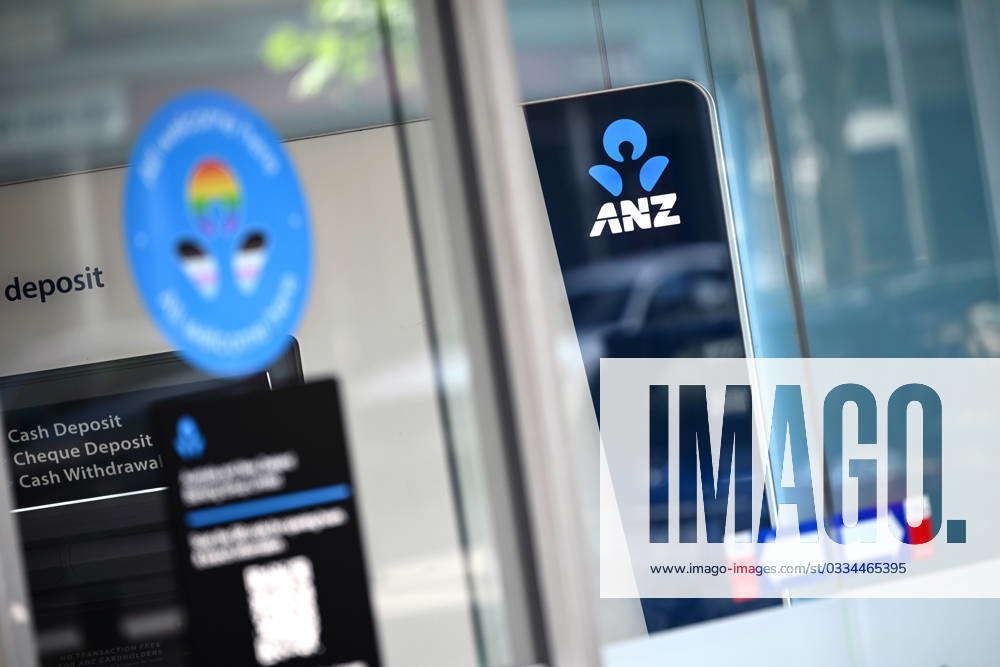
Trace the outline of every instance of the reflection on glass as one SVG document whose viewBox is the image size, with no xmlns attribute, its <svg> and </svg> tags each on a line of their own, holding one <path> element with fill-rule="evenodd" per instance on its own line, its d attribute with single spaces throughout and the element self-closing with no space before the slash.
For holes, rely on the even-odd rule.
<svg viewBox="0 0 1000 667">
<path fill-rule="evenodd" d="M 235 94 L 262 113 L 283 138 L 295 138 L 387 123 L 392 121 L 374 3 L 370 0 L 240 0 L 224 3 L 175 4 L 149 1 L 120 3 L 9 3 L 0 10 L 0 158 L 0 183 L 124 164 L 136 133 L 151 113 L 166 100 L 190 89 L 211 88 Z M 410 0 L 386 0 L 386 9 L 392 27 L 397 70 L 408 115 L 421 113 L 415 77 L 415 31 Z"/>
<path fill-rule="evenodd" d="M 815 356 L 964 356 L 990 353 L 988 314 L 998 301 L 994 231 L 989 218 L 972 107 L 973 94 L 967 74 L 959 3 L 950 1 L 895 2 L 890 0 L 807 3 L 770 0 L 761 4 L 762 29 L 783 168 L 785 172 L 803 290 L 810 349 Z"/>
<path fill-rule="evenodd" d="M 365 85 L 374 78 L 380 65 L 382 44 L 378 33 L 374 2 L 370 0 L 314 0 L 309 10 L 309 22 L 304 27 L 292 22 L 283 22 L 274 27 L 261 44 L 261 59 L 274 72 L 295 72 L 288 91 L 294 99 L 313 97 L 335 84 Z M 409 0 L 382 0 L 382 5 L 391 24 L 394 50 L 413 49 L 415 45 L 415 26 Z M 416 79 L 416 62 L 412 59 L 399 59 L 397 65 L 398 81 L 405 87 L 412 87 Z"/>
</svg>

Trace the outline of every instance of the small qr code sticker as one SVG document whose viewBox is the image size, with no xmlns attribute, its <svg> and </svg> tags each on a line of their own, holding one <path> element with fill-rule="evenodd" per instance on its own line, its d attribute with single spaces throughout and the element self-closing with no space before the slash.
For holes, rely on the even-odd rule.
<svg viewBox="0 0 1000 667">
<path fill-rule="evenodd" d="M 254 647 L 256 659 L 259 665 L 270 666 L 292 658 L 313 656 L 321 651 L 320 632 L 320 619 L 311 561 L 302 555 L 285 560 L 259 565 L 248 566 L 242 571 L 254 633 Z"/>
</svg>

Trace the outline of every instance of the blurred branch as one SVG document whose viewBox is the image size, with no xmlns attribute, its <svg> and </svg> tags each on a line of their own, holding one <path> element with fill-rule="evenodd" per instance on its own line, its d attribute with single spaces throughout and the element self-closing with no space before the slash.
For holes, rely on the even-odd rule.
<svg viewBox="0 0 1000 667">
<path fill-rule="evenodd" d="M 308 26 L 302 27 L 289 23 L 283 23 L 275 27 L 262 42 L 260 50 L 261 59 L 267 67 L 278 72 L 297 71 L 290 85 L 291 96 L 301 99 L 317 95 L 336 79 L 362 85 L 370 80 L 380 59 L 381 44 L 376 22 L 376 2 L 383 2 L 391 25 L 400 79 L 404 84 L 415 80 L 416 69 L 413 57 L 415 50 L 415 27 L 410 0 L 314 0 L 309 13 Z"/>
</svg>

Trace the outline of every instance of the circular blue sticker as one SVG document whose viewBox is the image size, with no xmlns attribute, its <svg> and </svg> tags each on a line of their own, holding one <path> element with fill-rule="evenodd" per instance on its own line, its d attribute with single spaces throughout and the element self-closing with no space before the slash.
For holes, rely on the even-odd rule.
<svg viewBox="0 0 1000 667">
<path fill-rule="evenodd" d="M 253 110 L 230 96 L 212 92 L 197 92 L 179 96 L 162 107 L 146 125 L 133 150 L 125 192 L 124 242 L 141 299 L 160 330 L 190 363 L 214 375 L 244 375 L 262 370 L 284 352 L 305 308 L 311 275 L 311 242 L 308 212 L 295 171 L 277 136 Z"/>
</svg>

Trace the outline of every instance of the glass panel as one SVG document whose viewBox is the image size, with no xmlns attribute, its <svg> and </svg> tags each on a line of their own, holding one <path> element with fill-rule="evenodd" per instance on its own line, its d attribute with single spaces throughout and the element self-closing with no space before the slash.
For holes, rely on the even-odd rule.
<svg viewBox="0 0 1000 667">
<path fill-rule="evenodd" d="M 997 301 L 995 232 L 989 216 L 958 3 L 933 1 L 901 2 L 850 2 L 798 4 L 772 1 L 761 3 L 761 18 L 782 166 L 785 174 L 803 291 L 810 350 L 817 356 L 957 356 L 989 354 L 983 339 Z"/>
<path fill-rule="evenodd" d="M 519 350 L 501 336 L 486 239 L 450 207 L 469 190 L 476 144 L 445 145 L 459 135 L 428 114 L 432 75 L 418 66 L 417 21 L 409 0 L 244 0 L 197 3 L 44 1 L 0 5 L 0 184 L 0 255 L 4 283 L 101 271 L 103 286 L 46 303 L 0 299 L 0 394 L 6 413 L 127 392 L 183 393 L 193 388 L 258 389 L 334 375 L 341 381 L 383 658 L 391 665 L 529 664 L 546 658 L 533 546 L 528 536 L 522 470 L 504 357 Z M 506 0 L 505 7 L 525 102 L 684 77 L 702 83 L 715 97 L 755 354 L 762 356 L 994 356 L 1000 353 L 997 202 L 1000 195 L 1000 11 L 991 0 Z M 315 234 L 316 282 L 296 355 L 234 387 L 199 374 L 171 355 L 139 304 L 121 249 L 120 210 L 127 155 L 138 131 L 163 101 L 194 87 L 233 92 L 260 112 L 285 140 L 308 196 Z M 784 606 L 773 600 L 601 600 L 597 612 L 608 665 L 658 664 L 666 654 L 680 660 L 800 665 L 805 654 L 818 664 L 983 664 L 1000 649 L 979 630 L 1000 612 L 995 600 L 825 600 Z M 163 524 L 166 510 L 155 489 L 133 500 L 121 498 L 19 512 L 43 663 L 60 665 L 73 652 L 155 642 L 171 664 L 184 664 L 184 622 Z M 640 300 L 630 271 L 608 271 L 565 290 L 540 286 L 557 317 L 593 333 L 586 340 L 554 343 L 551 355 L 565 363 L 566 395 L 547 397 L 546 409 L 573 410 L 583 433 L 597 417 L 584 386 L 597 380 L 596 363 L 621 322 L 644 329 L 732 311 L 732 294 L 712 267 L 646 283 Z M 566 444 L 567 471 L 588 523 L 591 550 L 580 557 L 596 572 L 599 461 L 591 441 Z M 121 409 L 141 413 L 144 399 Z M 698 350 L 724 356 L 735 349 Z"/>
<path fill-rule="evenodd" d="M 602 35 L 596 30 L 594 5 L 591 0 L 553 0 L 542 2 L 531 0 L 508 0 L 507 5 L 511 34 L 515 47 L 524 98 L 529 100 L 588 91 L 605 87 L 604 60 L 601 55 Z"/>
<path fill-rule="evenodd" d="M 706 61 L 699 2 L 695 0 L 671 0 L 665 3 L 652 0 L 600 0 L 599 6 L 612 86 L 617 87 L 680 78 L 709 82 L 709 66 Z"/>
<path fill-rule="evenodd" d="M 599 64 L 581 58 L 579 67 L 606 79 L 588 90 L 684 77 L 705 83 L 717 101 L 756 355 L 763 356 L 995 356 L 1000 350 L 995 200 L 1000 194 L 1000 144 L 997 140 L 1000 17 L 994 3 L 977 0 L 847 1 L 762 0 L 758 2 L 595 0 Z M 721 649 L 719 663 L 731 660 L 756 664 L 744 649 L 779 628 L 798 628 L 786 651 L 763 651 L 760 663 L 798 664 L 806 652 L 821 664 L 882 664 L 908 660 L 928 649 L 936 662 L 984 662 L 994 649 L 963 634 L 968 616 L 996 613 L 994 601 L 864 600 L 814 602 L 635 641 L 611 643 L 606 656 L 610 664 L 653 664 L 665 654 L 705 661 L 704 646 L 723 629 L 739 640 L 731 656 Z M 598 330 L 621 318 L 630 288 L 611 279 L 611 271 L 600 286 L 566 290 L 576 325 Z M 525 63 L 523 26 L 532 10 L 508 1 L 526 99 L 535 100 L 578 91 L 534 85 L 538 73 Z M 645 622 L 650 631 L 718 615 L 699 601 L 663 602 L 659 617 L 647 600 Z M 646 317 L 655 319 L 660 312 L 675 320 L 687 313 L 667 288 L 655 291 Z M 913 622 L 890 642 L 872 627 L 871 619 L 892 616 Z M 552 29 L 554 40 L 575 39 L 581 50 L 591 43 L 588 31 Z M 581 352 L 591 378 L 601 344 Z M 755 51 L 750 21 L 756 20 L 763 52 Z M 786 261 L 798 280 L 790 290 Z M 782 246 L 782 226 L 787 224 L 790 244 Z M 777 136 L 768 137 L 765 120 L 771 120 Z M 532 63 L 545 61 L 533 44 Z M 754 64 L 759 55 L 766 66 L 761 73 Z M 629 636 L 625 624 L 618 624 L 619 636 Z M 605 630 L 617 620 L 605 615 Z M 893 461 L 889 475 L 901 473 Z"/>
<path fill-rule="evenodd" d="M 997 88 L 999 20 L 993 3 L 943 0 L 848 2 L 769 0 L 748 4 L 758 10 L 765 72 L 757 72 L 746 4 L 719 1 L 646 3 L 639 0 L 600 0 L 598 30 L 603 36 L 610 84 L 616 86 L 689 76 L 701 81 L 714 93 L 718 106 L 756 354 L 762 356 L 995 356 L 998 311 L 995 202 L 998 192 Z M 760 664 L 798 664 L 807 652 L 820 664 L 881 664 L 909 660 L 929 649 L 937 662 L 982 662 L 994 649 L 971 638 L 956 640 L 970 615 L 996 614 L 994 601 L 862 600 L 815 602 L 723 622 L 742 647 L 794 626 L 796 638 L 781 653 L 765 652 Z M 724 626 L 711 623 L 680 634 L 664 633 L 643 641 L 611 642 L 605 656 L 610 664 L 652 664 L 664 654 L 705 661 L 704 647 Z M 567 295 L 577 320 L 600 322 L 616 317 L 623 289 L 610 284 L 604 292 L 584 291 Z M 804 318 L 797 322 L 780 235 L 780 203 L 788 208 L 791 245 L 787 250 L 799 280 Z M 645 620 L 649 631 L 699 616 L 699 601 L 655 617 L 647 600 Z M 854 630 L 886 616 L 909 619 L 892 646 L 882 633 Z M 653 298 L 650 311 L 681 315 L 668 290 Z M 757 664 L 742 648 L 729 655 L 723 648 L 718 659 Z M 770 112 L 777 132 L 771 147 L 763 122 Z M 771 98 L 761 98 L 758 76 L 762 74 Z M 772 164 L 782 177 L 776 200 Z"/>
<path fill-rule="evenodd" d="M 996 219 L 991 215 L 990 162 L 998 144 L 989 133 L 995 121 L 995 94 L 990 92 L 997 64 L 995 15 L 982 4 L 941 0 L 801 3 L 770 0 L 760 3 L 762 39 L 771 87 L 780 163 L 784 174 L 802 289 L 808 345 L 815 356 L 961 357 L 995 355 L 997 298 Z M 970 618 L 995 618 L 1000 611 L 997 600 L 872 600 L 818 603 L 837 608 L 851 628 L 863 628 L 875 618 L 895 618 L 905 630 L 895 641 L 883 634 L 863 631 L 850 642 L 860 664 L 879 664 L 927 658 L 937 662 L 987 662 L 995 649 L 962 634 Z M 829 461 L 831 479 L 841 479 L 840 463 Z M 902 474 L 898 461 L 890 461 L 889 477 Z M 810 636 L 819 636 L 824 630 L 816 626 Z"/>
<path fill-rule="evenodd" d="M 408 1 L 382 2 L 389 33 L 383 33 L 376 3 L 365 0 L 317 0 L 274 3 L 242 1 L 207 3 L 112 2 L 10 4 L 0 12 L 0 182 L 0 259 L 4 284 L 100 269 L 104 286 L 45 303 L 0 299 L 2 400 L 7 411 L 142 390 L 181 394 L 207 380 L 174 356 L 155 356 L 169 349 L 140 305 L 121 247 L 124 162 L 136 134 L 161 103 L 193 87 L 218 89 L 238 96 L 258 111 L 284 139 L 305 191 L 312 218 L 315 275 L 305 318 L 296 335 L 299 353 L 288 379 L 273 372 L 253 377 L 253 390 L 335 376 L 340 384 L 383 664 L 454 666 L 534 661 L 534 642 L 512 643 L 531 622 L 531 603 L 516 597 L 518 572 L 495 574 L 509 556 L 519 568 L 523 557 L 516 524 L 495 530 L 497 500 L 483 489 L 507 474 L 480 450 L 499 436 L 481 416 L 498 398 L 475 383 L 462 384 L 468 362 L 466 333 L 434 318 L 465 317 L 461 306 L 449 306 L 447 286 L 428 285 L 407 172 L 403 170 L 399 125 L 428 148 L 434 144 L 427 121 L 410 123 L 426 106 L 417 70 L 415 20 Z M 69 508 L 33 507 L 19 514 L 42 664 L 63 665 L 71 654 L 121 650 L 138 642 L 151 642 L 167 664 L 187 664 L 186 623 L 164 524 L 167 511 L 158 488 L 137 496 L 112 499 L 81 498 Z M 144 394 L 130 407 L 138 415 L 147 407 Z M 440 288 L 434 311 L 426 298 Z"/>
</svg>

